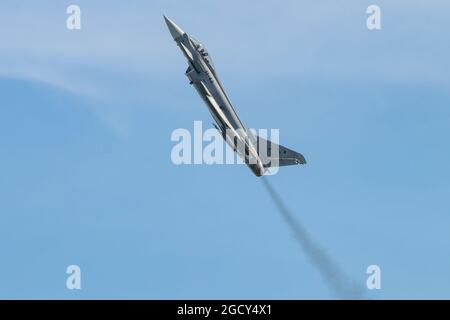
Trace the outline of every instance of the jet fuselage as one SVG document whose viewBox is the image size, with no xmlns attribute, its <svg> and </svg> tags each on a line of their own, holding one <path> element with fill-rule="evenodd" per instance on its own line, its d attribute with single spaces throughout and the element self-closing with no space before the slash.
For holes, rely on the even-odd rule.
<svg viewBox="0 0 450 320">
<path fill-rule="evenodd" d="M 244 126 L 236 113 L 218 78 L 210 56 L 202 44 L 184 32 L 173 22 L 169 19 L 165 17 L 166 22 L 174 39 L 186 58 L 189 66 L 186 71 L 186 75 L 201 97 L 204 101 L 217 125 L 217 129 L 221 132 L 223 138 L 239 155 L 243 160 L 257 176 L 263 175 L 266 170 L 263 164 L 262 160 L 258 154 L 255 139 L 251 134 Z"/>
</svg>

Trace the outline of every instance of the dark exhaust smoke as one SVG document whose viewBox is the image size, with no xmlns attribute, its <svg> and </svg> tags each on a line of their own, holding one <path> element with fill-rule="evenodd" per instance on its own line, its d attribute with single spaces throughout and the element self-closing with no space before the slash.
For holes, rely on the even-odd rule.
<svg viewBox="0 0 450 320">
<path fill-rule="evenodd" d="M 326 253 L 323 248 L 318 245 L 311 237 L 303 225 L 296 219 L 294 214 L 289 210 L 280 197 L 275 191 L 269 182 L 267 178 L 263 177 L 262 180 L 265 187 L 283 219 L 289 226 L 295 238 L 311 263 L 319 272 L 326 284 L 333 292 L 338 299 L 362 299 L 362 288 L 354 283 L 345 273 L 340 267 L 337 262 L 333 260 L 331 256 Z"/>
</svg>

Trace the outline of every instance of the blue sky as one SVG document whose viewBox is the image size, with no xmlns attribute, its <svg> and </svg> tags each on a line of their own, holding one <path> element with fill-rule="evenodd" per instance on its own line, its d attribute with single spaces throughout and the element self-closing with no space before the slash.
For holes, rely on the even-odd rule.
<svg viewBox="0 0 450 320">
<path fill-rule="evenodd" d="M 306 155 L 307 166 L 284 168 L 269 180 L 312 236 L 356 282 L 365 285 L 367 265 L 378 264 L 382 272 L 382 290 L 366 292 L 366 298 L 450 298 L 450 204 L 450 81 L 449 4 L 445 1 L 313 1 L 246 1 L 151 1 L 76 1 L 82 11 L 82 30 L 69 32 L 65 27 L 67 1 L 7 1 L 0 3 L 0 298 L 140 298 L 247 298 L 284 299 L 335 298 L 292 236 L 260 182 L 245 166 L 175 166 L 170 162 L 171 132 L 177 128 L 192 128 L 194 120 L 203 120 L 206 127 L 211 123 L 209 113 L 184 76 L 186 64 L 166 28 L 161 14 L 166 14 L 205 44 L 214 60 L 220 78 L 243 122 L 251 128 L 280 128 L 280 142 Z M 369 31 L 366 27 L 366 7 L 375 3 L 382 9 L 382 31 Z M 66 290 L 67 265 L 78 264 L 82 271 L 82 290 Z"/>
</svg>

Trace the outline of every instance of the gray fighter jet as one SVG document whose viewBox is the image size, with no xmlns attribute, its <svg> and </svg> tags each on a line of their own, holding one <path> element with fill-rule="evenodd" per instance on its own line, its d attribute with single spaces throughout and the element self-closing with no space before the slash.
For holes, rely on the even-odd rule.
<svg viewBox="0 0 450 320">
<path fill-rule="evenodd" d="M 221 134 L 224 139 L 250 168 L 256 176 L 262 176 L 271 167 L 275 167 L 300 164 L 306 164 L 305 158 L 301 154 L 255 135 L 243 125 L 236 113 L 217 76 L 213 62 L 205 47 L 197 40 L 186 33 L 170 19 L 164 16 L 165 21 L 172 36 L 188 61 L 188 68 L 186 71 L 186 75 L 206 104 L 212 116 L 216 123 L 215 127 Z"/>
</svg>

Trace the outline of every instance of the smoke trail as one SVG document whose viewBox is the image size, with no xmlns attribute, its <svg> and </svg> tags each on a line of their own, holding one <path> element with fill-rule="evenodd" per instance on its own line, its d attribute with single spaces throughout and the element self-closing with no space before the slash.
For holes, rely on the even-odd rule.
<svg viewBox="0 0 450 320">
<path fill-rule="evenodd" d="M 296 220 L 294 215 L 287 207 L 264 176 L 262 179 L 264 185 L 283 218 L 289 226 L 300 245 L 312 264 L 320 273 L 325 282 L 335 294 L 337 298 L 346 299 L 357 299 L 362 298 L 362 288 L 358 286 L 352 281 L 332 258 L 312 239 L 303 225 Z"/>
</svg>

